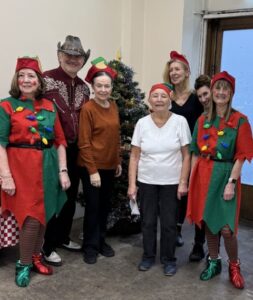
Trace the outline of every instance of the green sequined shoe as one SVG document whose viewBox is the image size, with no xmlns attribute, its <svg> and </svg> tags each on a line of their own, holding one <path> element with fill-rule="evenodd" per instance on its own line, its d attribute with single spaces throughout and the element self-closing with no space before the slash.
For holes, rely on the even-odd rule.
<svg viewBox="0 0 253 300">
<path fill-rule="evenodd" d="M 21 264 L 20 260 L 19 259 L 16 263 L 16 274 L 15 281 L 17 285 L 17 286 L 22 287 L 26 287 L 29 285 L 30 281 L 30 275 L 31 269 L 33 265 L 31 264 L 25 265 Z"/>
<path fill-rule="evenodd" d="M 209 280 L 215 276 L 221 273 L 222 266 L 221 263 L 221 259 L 210 259 L 207 265 L 205 270 L 201 273 L 200 278 L 201 280 L 205 281 Z"/>
</svg>

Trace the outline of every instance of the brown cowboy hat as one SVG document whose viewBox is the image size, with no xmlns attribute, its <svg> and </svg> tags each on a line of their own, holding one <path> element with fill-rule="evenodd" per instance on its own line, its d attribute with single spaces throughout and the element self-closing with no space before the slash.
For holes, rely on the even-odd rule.
<svg viewBox="0 0 253 300">
<path fill-rule="evenodd" d="M 80 40 L 79 37 L 71 36 L 73 35 L 67 35 L 65 41 L 61 46 L 61 42 L 58 42 L 57 46 L 57 50 L 64 53 L 71 55 L 78 56 L 83 56 L 84 58 L 84 65 L 88 59 L 90 55 L 90 49 L 85 52 L 83 48 Z"/>
</svg>

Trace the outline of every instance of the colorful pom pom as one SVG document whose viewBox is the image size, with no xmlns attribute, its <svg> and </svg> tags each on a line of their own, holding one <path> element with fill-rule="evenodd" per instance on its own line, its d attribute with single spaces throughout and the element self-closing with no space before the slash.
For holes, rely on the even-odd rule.
<svg viewBox="0 0 253 300">
<path fill-rule="evenodd" d="M 50 133 L 53 132 L 53 128 L 51 127 L 44 126 L 45 131 L 50 132 Z"/>
<path fill-rule="evenodd" d="M 225 142 L 221 142 L 221 146 L 222 144 L 223 148 L 228 149 L 229 147 L 230 146 L 226 143 Z"/>
<path fill-rule="evenodd" d="M 217 132 L 218 136 L 223 136 L 224 135 L 224 131 L 222 130 L 221 130 Z"/>
<path fill-rule="evenodd" d="M 36 117 L 33 115 L 30 115 L 26 116 L 26 119 L 31 120 L 31 121 L 36 120 Z"/>
<path fill-rule="evenodd" d="M 206 151 L 208 149 L 207 145 L 205 145 L 201 147 L 201 151 Z"/>
<path fill-rule="evenodd" d="M 203 128 L 207 129 L 211 127 L 211 124 L 209 123 L 205 123 L 203 126 Z"/>
<path fill-rule="evenodd" d="M 217 157 L 218 159 L 222 159 L 222 154 L 219 152 L 217 152 Z"/>
<path fill-rule="evenodd" d="M 48 145 L 48 141 L 44 136 L 42 139 L 43 144 Z"/>
<path fill-rule="evenodd" d="M 36 128 L 35 128 L 31 126 L 29 128 L 32 133 L 36 133 L 37 132 Z"/>
<path fill-rule="evenodd" d="M 203 137 L 204 140 L 207 140 L 210 136 L 210 134 L 204 134 Z"/>
<path fill-rule="evenodd" d="M 38 116 L 35 118 L 39 121 L 41 121 L 45 119 L 45 117 L 40 115 L 41 116 Z"/>
<path fill-rule="evenodd" d="M 16 108 L 15 112 L 22 112 L 24 109 L 24 107 L 20 106 Z"/>
</svg>

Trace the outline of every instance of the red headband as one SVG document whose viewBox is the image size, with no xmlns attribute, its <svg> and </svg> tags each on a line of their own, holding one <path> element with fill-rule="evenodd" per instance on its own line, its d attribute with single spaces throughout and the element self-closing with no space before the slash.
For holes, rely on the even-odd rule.
<svg viewBox="0 0 253 300">
<path fill-rule="evenodd" d="M 99 57 L 90 62 L 92 63 L 92 67 L 89 69 L 87 74 L 85 80 L 86 81 L 91 84 L 94 77 L 96 73 L 100 72 L 104 72 L 107 74 L 113 79 L 116 77 L 117 73 L 117 72 L 108 66 L 106 61 L 103 57 Z"/>
<path fill-rule="evenodd" d="M 231 87 L 233 91 L 234 94 L 235 90 L 235 78 L 227 72 L 225 71 L 218 73 L 213 76 L 211 82 L 211 86 L 210 88 L 212 89 L 216 81 L 217 82 L 219 80 L 224 80 L 230 83 Z"/>
<path fill-rule="evenodd" d="M 157 83 L 159 84 L 154 84 L 151 88 L 149 93 L 149 97 L 153 91 L 157 89 L 161 89 L 165 91 L 169 96 L 170 94 L 172 90 L 173 89 L 170 89 L 168 85 L 161 83 Z"/>
<path fill-rule="evenodd" d="M 176 51 L 171 51 L 170 54 L 170 59 L 173 60 L 178 60 L 187 65 L 190 71 L 190 66 L 188 61 L 184 55 L 182 55 Z"/>
<path fill-rule="evenodd" d="M 15 71 L 17 72 L 22 69 L 26 68 L 34 70 L 37 73 L 41 75 L 42 75 L 42 71 L 40 65 L 39 59 L 37 58 L 22 57 L 17 59 L 16 69 Z"/>
</svg>

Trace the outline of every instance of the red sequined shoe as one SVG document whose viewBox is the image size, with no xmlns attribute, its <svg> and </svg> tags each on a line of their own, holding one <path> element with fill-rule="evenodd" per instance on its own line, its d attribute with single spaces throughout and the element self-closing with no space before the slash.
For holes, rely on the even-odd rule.
<svg viewBox="0 0 253 300">
<path fill-rule="evenodd" d="M 231 282 L 235 287 L 239 289 L 243 289 L 244 287 L 244 279 L 241 273 L 240 272 L 240 264 L 239 260 L 236 262 L 229 262 L 229 277 Z"/>
<path fill-rule="evenodd" d="M 51 275 L 53 274 L 53 270 L 51 266 L 46 265 L 42 260 L 42 254 L 32 255 L 33 271 L 34 271 L 40 274 L 47 275 Z"/>
</svg>

